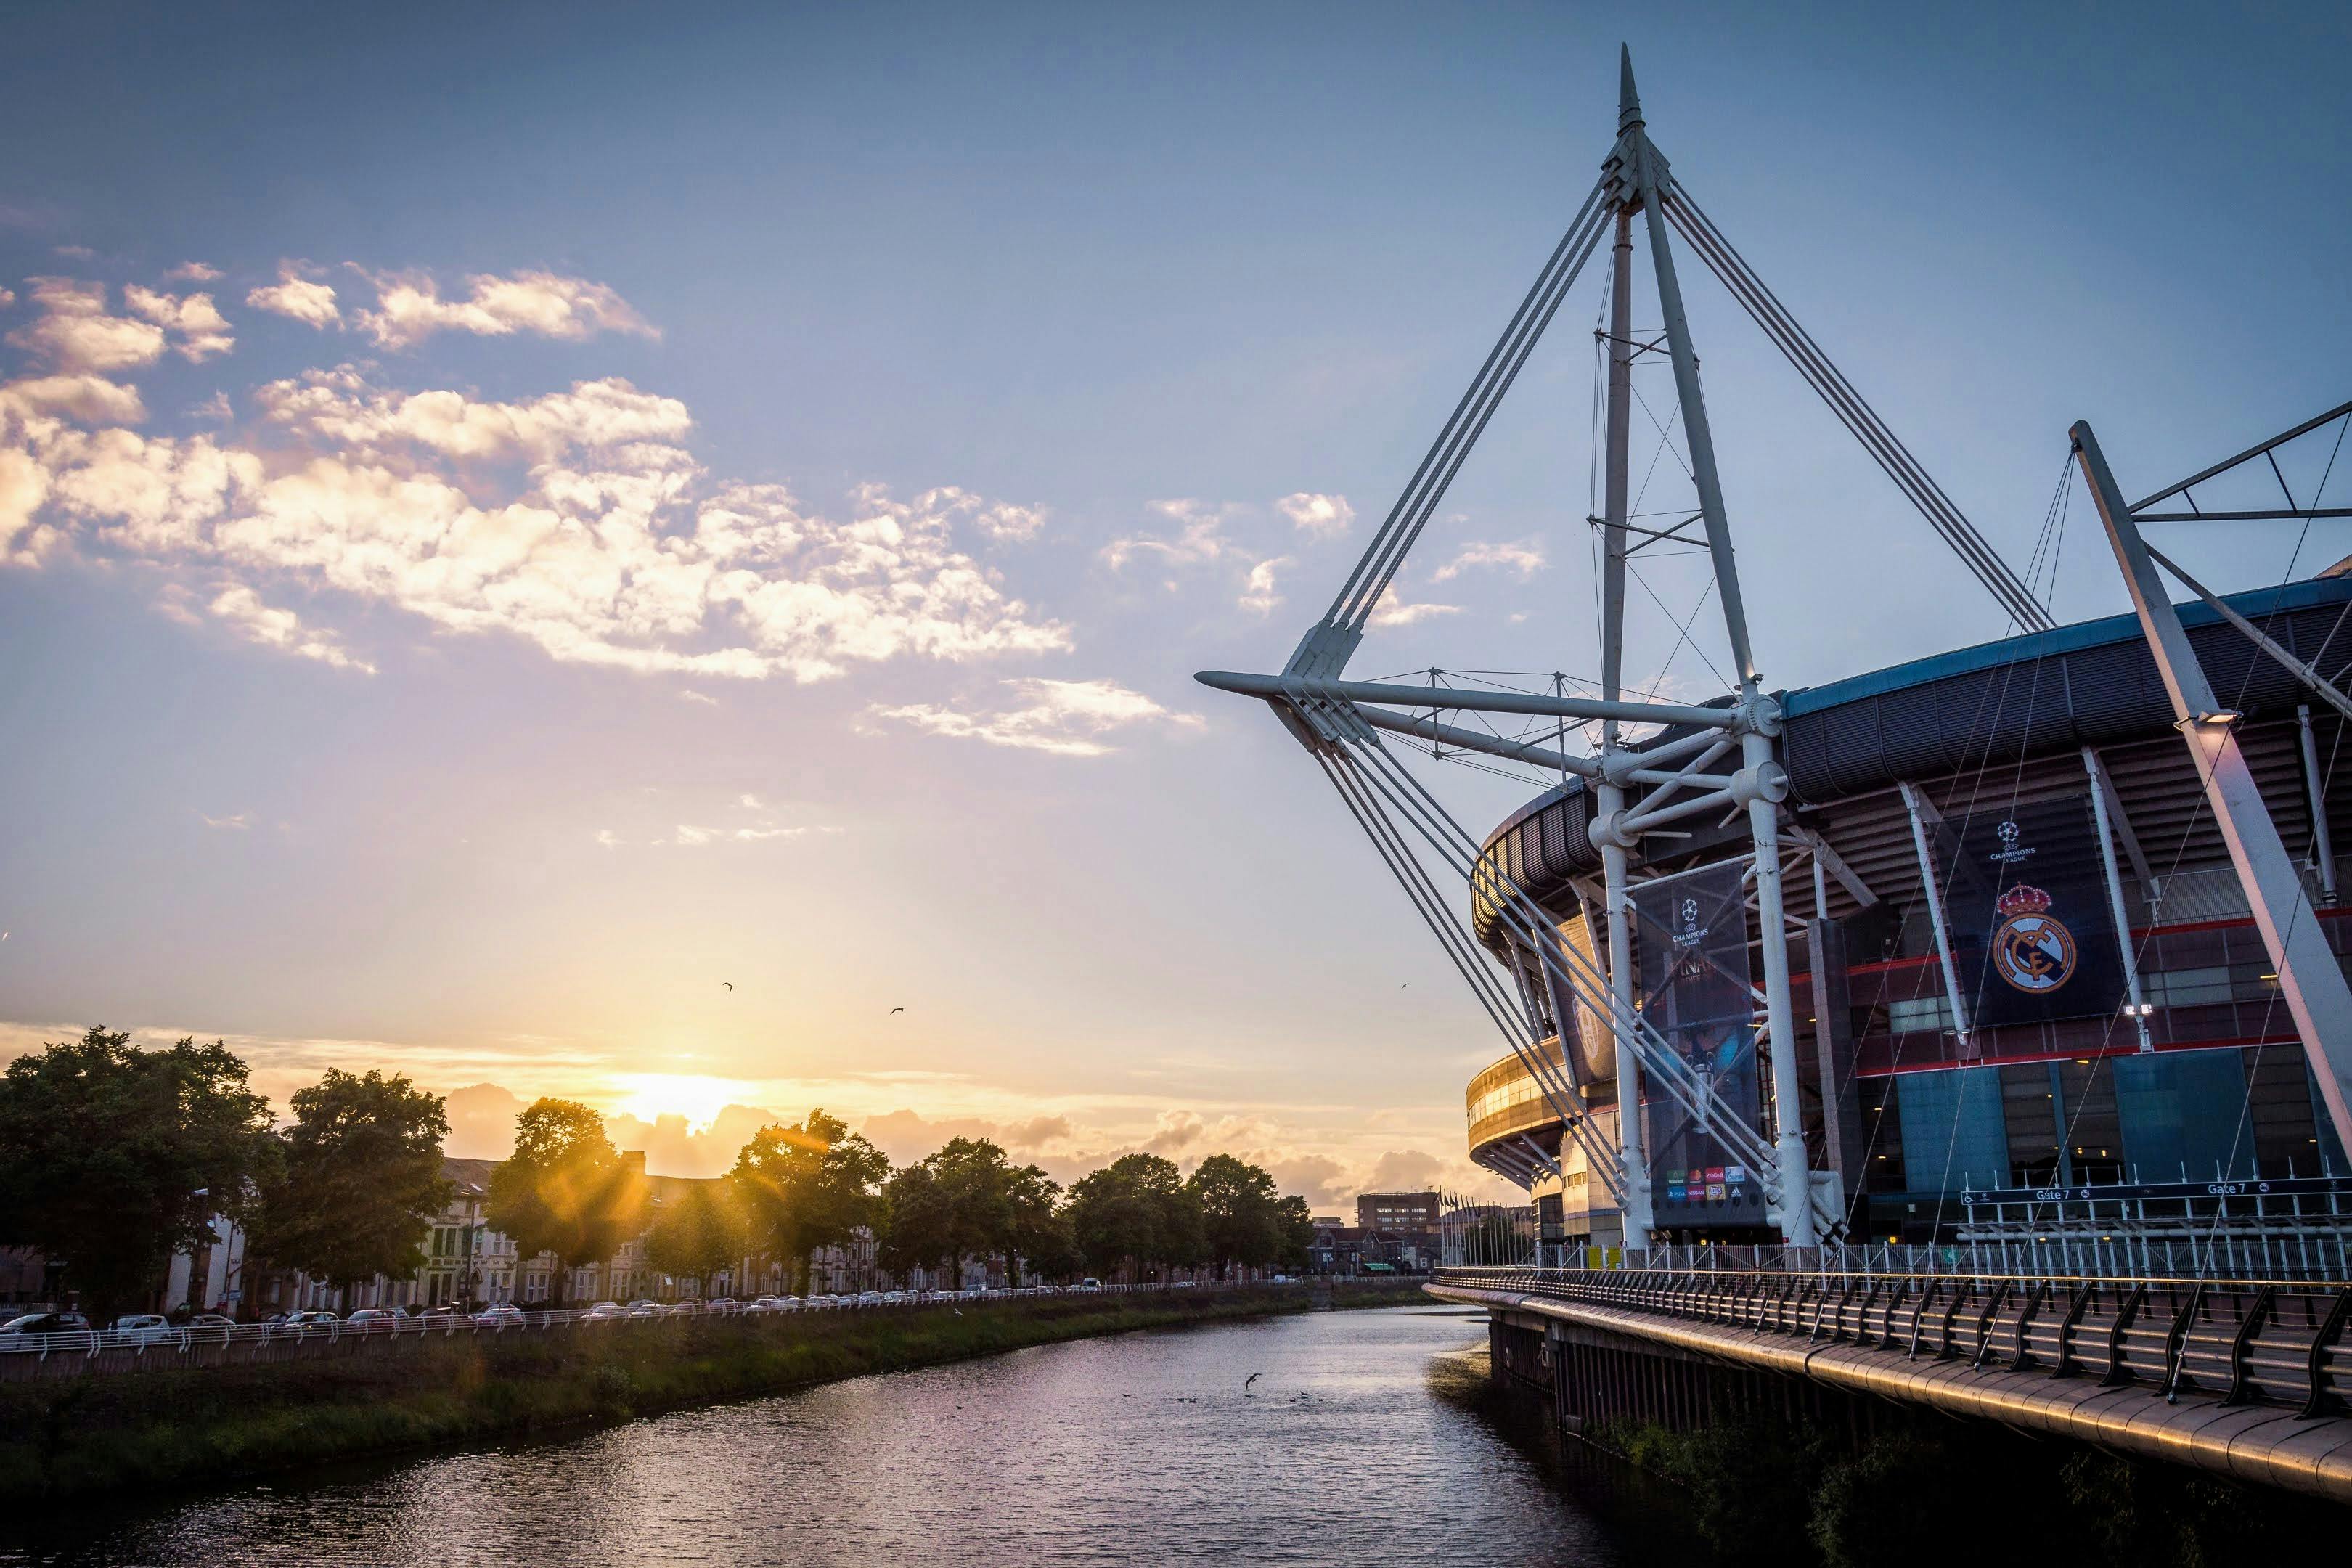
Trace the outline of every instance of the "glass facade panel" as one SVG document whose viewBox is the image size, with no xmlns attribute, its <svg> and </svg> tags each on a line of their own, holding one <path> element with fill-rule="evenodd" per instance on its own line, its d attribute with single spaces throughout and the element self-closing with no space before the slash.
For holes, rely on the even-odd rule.
<svg viewBox="0 0 2352 1568">
<path fill-rule="evenodd" d="M 2136 1181 L 2156 1182 L 2251 1177 L 2254 1173 L 2254 1141 L 2246 1119 L 2247 1079 L 2242 1053 L 2236 1050 L 2207 1050 L 2117 1058 L 2112 1062 L 2125 1155 Z"/>
<path fill-rule="evenodd" d="M 1912 1191 L 1957 1191 L 1964 1186 L 1998 1187 L 2009 1184 L 2008 1142 L 2002 1110 L 2000 1068 L 1977 1068 L 1910 1074 L 1898 1079 L 1906 1186 Z"/>
</svg>

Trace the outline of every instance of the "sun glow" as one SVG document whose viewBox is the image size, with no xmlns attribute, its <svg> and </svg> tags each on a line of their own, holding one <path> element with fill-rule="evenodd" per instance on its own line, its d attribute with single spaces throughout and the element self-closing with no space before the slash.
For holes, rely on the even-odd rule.
<svg viewBox="0 0 2352 1568">
<path fill-rule="evenodd" d="M 697 1075 L 632 1074 L 621 1076 L 617 1082 L 627 1098 L 618 1108 L 619 1111 L 651 1123 L 664 1114 L 684 1116 L 693 1130 L 708 1129 L 729 1103 L 752 1103 L 751 1085 L 740 1080 Z"/>
</svg>

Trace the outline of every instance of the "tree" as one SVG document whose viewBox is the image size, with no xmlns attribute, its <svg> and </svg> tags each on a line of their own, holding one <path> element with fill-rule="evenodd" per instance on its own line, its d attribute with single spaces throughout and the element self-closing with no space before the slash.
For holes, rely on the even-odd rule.
<svg viewBox="0 0 2352 1568">
<path fill-rule="evenodd" d="M 887 1158 L 838 1119 L 814 1109 L 802 1123 L 762 1128 L 742 1150 L 731 1174 L 759 1249 L 793 1263 L 795 1291 L 805 1292 L 809 1260 L 818 1248 L 847 1243 L 860 1226 L 873 1227 L 880 1218 L 879 1187 L 891 1173 Z"/>
<path fill-rule="evenodd" d="M 674 1277 L 688 1277 L 703 1282 L 706 1295 L 709 1278 L 740 1262 L 748 1250 L 748 1227 L 736 1188 L 730 1181 L 697 1181 L 656 1202 L 646 1235 L 646 1258 L 653 1268 Z"/>
<path fill-rule="evenodd" d="M 1185 1184 L 1200 1211 L 1205 1251 L 1222 1281 L 1234 1264 L 1256 1268 L 1272 1262 L 1280 1255 L 1284 1240 L 1279 1199 L 1272 1176 L 1261 1168 L 1229 1154 L 1216 1154 L 1204 1159 Z"/>
<path fill-rule="evenodd" d="M 404 1076 L 386 1077 L 373 1068 L 360 1078 L 331 1068 L 321 1082 L 296 1092 L 290 1101 L 294 1121 L 284 1135 L 283 1173 L 263 1189 L 251 1246 L 258 1256 L 345 1287 L 376 1277 L 411 1276 L 423 1265 L 431 1216 L 446 1205 L 455 1186 L 441 1175 L 441 1145 L 448 1130 L 442 1097 L 417 1089 Z"/>
<path fill-rule="evenodd" d="M 1276 1261 L 1295 1271 L 1305 1268 L 1314 1238 L 1316 1226 L 1306 1198 L 1296 1194 L 1286 1194 L 1278 1200 L 1276 1216 L 1278 1245 Z"/>
<path fill-rule="evenodd" d="M 1021 1284 L 1020 1273 L 1024 1269 L 1049 1279 L 1066 1280 L 1080 1272 L 1080 1262 L 1069 1221 L 1058 1211 L 1062 1190 L 1038 1165 L 1030 1164 L 1009 1171 L 1006 1195 L 1011 1213 L 1008 1271 L 1013 1284 Z"/>
<path fill-rule="evenodd" d="M 248 1091 L 247 1066 L 218 1041 L 203 1047 L 185 1037 L 165 1050 L 132 1049 L 129 1036 L 92 1026 L 79 1041 L 46 1044 L 41 1054 L 17 1058 L 0 1079 L 0 1244 L 31 1247 L 64 1267 L 65 1278 L 98 1321 L 140 1303 L 160 1285 L 173 1254 L 212 1242 L 211 1216 L 249 1217 L 257 1186 L 275 1178 L 281 1158 L 267 1099 Z"/>
<path fill-rule="evenodd" d="M 516 1244 L 518 1275 L 530 1259 L 543 1252 L 553 1254 L 557 1264 L 551 1305 L 562 1309 L 567 1273 L 578 1267 L 608 1259 L 640 1228 L 648 1198 L 643 1175 L 625 1163 L 605 1133 L 602 1117 L 585 1104 L 543 1097 L 519 1115 L 515 1152 L 492 1171 L 486 1208 L 488 1224 Z"/>
<path fill-rule="evenodd" d="M 1073 1184 L 1067 1210 L 1077 1248 L 1087 1264 L 1102 1274 L 1125 1269 L 1132 1279 L 1153 1266 L 1164 1268 L 1190 1264 L 1203 1254 L 1199 1209 L 1174 1163 L 1160 1156 L 1133 1152 Z"/>
<path fill-rule="evenodd" d="M 914 1268 L 936 1269 L 950 1254 L 954 1226 L 950 1197 L 929 1161 L 895 1171 L 882 1188 L 877 1255 L 883 1267 L 902 1277 Z"/>
</svg>

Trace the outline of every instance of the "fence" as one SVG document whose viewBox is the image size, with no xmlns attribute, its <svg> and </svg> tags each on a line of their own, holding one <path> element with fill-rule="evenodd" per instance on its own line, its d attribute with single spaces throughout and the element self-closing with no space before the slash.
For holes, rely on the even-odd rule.
<svg viewBox="0 0 2352 1568">
<path fill-rule="evenodd" d="M 1222 1289 L 1302 1289 L 1305 1281 L 1293 1279 L 1239 1287 L 1182 1281 L 1160 1284 L 1032 1287 L 981 1292 L 908 1291 L 837 1297 L 781 1298 L 725 1309 L 654 1305 L 554 1310 L 495 1310 L 478 1313 L 389 1314 L 360 1322 L 197 1324 L 40 1333 L 0 1334 L 0 1381 L 287 1359 L 408 1342 L 572 1330 L 643 1330 L 688 1318 L 782 1319 L 825 1313 L 928 1310 L 1010 1300 L 1104 1295 L 1196 1293 L 1208 1296 Z"/>
<path fill-rule="evenodd" d="M 1841 1342 L 1996 1368 L 2040 1368 L 2055 1377 L 2094 1373 L 2105 1384 L 2141 1383 L 2171 1395 L 2198 1387 L 2221 1395 L 2224 1404 L 2266 1403 L 2295 1406 L 2304 1416 L 2343 1413 L 2351 1369 L 2342 1340 L 2352 1308 L 2352 1288 L 2330 1283 L 2199 1279 L 2057 1279 L 2033 1275 L 1854 1268 L 1823 1251 L 1792 1252 L 1745 1267 L 1726 1255 L 1761 1248 L 1654 1249 L 1641 1266 L 1614 1269 L 1439 1269 L 1439 1284 L 1574 1302 L 1831 1343 Z"/>
</svg>

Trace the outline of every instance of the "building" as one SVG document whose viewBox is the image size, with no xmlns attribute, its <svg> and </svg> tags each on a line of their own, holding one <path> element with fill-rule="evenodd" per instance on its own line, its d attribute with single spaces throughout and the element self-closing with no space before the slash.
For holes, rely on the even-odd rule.
<svg viewBox="0 0 2352 1568">
<path fill-rule="evenodd" d="M 1405 1193 L 1370 1193 L 1359 1195 L 1356 1205 L 1357 1226 L 1384 1231 L 1393 1230 L 1418 1233 L 1434 1233 L 1438 1228 L 1441 1211 L 1440 1195 L 1434 1191 Z"/>
<path fill-rule="evenodd" d="M 1786 727 L 1773 745 L 1790 783 L 1784 871 L 1800 1044 L 1799 1107 L 1811 1163 L 1841 1177 L 1850 1240 L 1951 1243 L 2004 1212 L 2000 1194 L 2112 1189 L 2116 1206 L 2084 1210 L 2085 1226 L 2105 1229 L 2133 1193 L 2162 1206 L 2234 1182 L 2352 1199 L 2346 1160 L 2137 619 L 2121 616 L 2013 637 L 1780 695 Z M 1774 1108 L 1753 1044 L 1751 977 L 1763 973 L 1754 911 L 1741 891 L 1748 827 L 1708 817 L 1629 850 L 1636 992 L 1648 1016 L 1759 1131 Z M 2215 689 L 2236 696 L 2235 736 L 2339 961 L 2352 947 L 2337 846 L 2352 827 L 2352 781 L 2332 767 L 2351 727 L 2211 609 L 2193 604 L 2179 612 Z M 1530 1191 L 1549 1247 L 1630 1244 L 1617 1205 L 1522 1061 L 1508 1055 L 1470 1079 L 1465 1100 L 1471 1158 Z M 1564 947 L 1598 954 L 1600 854 L 1588 834 L 1595 808 L 1580 778 L 1533 798 L 1486 837 L 1481 864 L 1517 880 L 1558 923 Z M 1755 1177 L 1662 1101 L 1645 1106 L 1656 1240 L 1769 1240 Z M 1487 899 L 1473 893 L 1474 925 L 1542 1022 L 1542 1050 L 1579 1083 L 1602 1147 L 1619 1147 L 1621 1060 L 1604 1016 L 1556 1000 L 1539 965 Z M 2352 661 L 2352 580 L 2340 570 L 2226 601 L 2305 661 L 2331 672 Z M 1689 732 L 1668 729 L 1642 745 L 1667 747 Z"/>
</svg>

